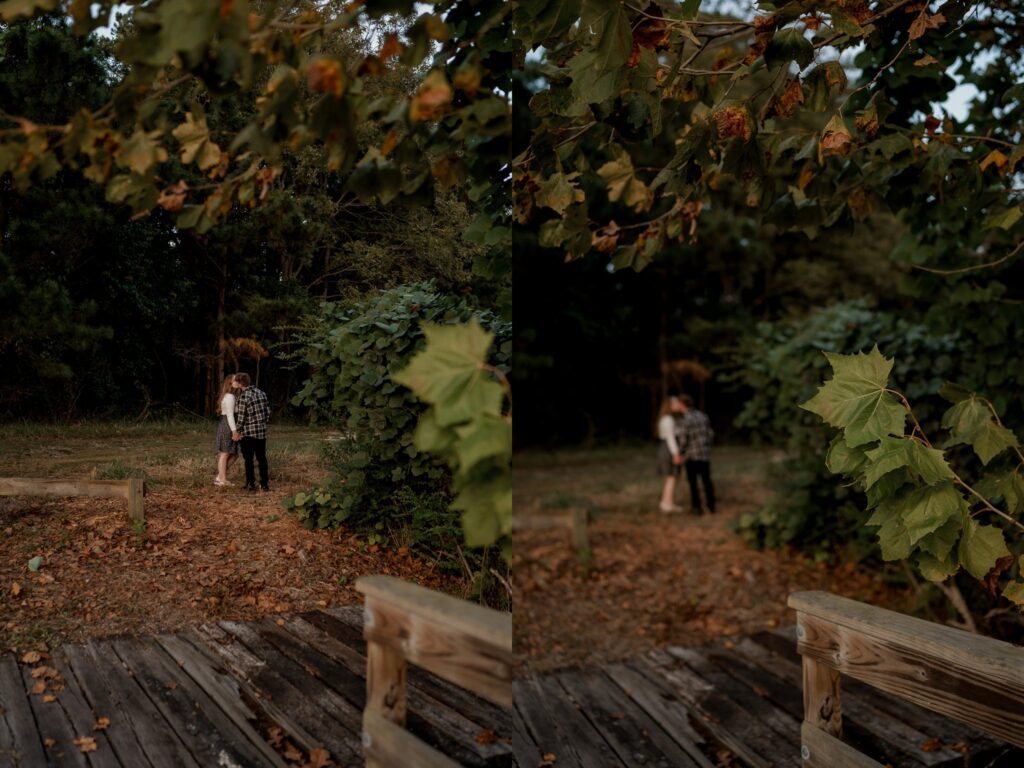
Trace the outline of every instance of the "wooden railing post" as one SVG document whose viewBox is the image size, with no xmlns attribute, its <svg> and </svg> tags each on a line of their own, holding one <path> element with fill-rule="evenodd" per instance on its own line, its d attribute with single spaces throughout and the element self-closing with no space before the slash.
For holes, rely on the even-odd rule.
<svg viewBox="0 0 1024 768">
<path fill-rule="evenodd" d="M 144 522 L 144 480 L 136 478 L 129 479 L 128 500 L 130 516 L 134 523 L 140 524 Z"/>
</svg>

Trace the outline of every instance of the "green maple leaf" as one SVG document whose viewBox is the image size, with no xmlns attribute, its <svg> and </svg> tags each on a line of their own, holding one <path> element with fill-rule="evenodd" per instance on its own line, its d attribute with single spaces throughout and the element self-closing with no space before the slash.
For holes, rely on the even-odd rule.
<svg viewBox="0 0 1024 768">
<path fill-rule="evenodd" d="M 935 531 L 944 525 L 951 519 L 961 519 L 962 515 L 968 512 L 968 507 L 963 498 L 950 482 L 944 482 L 939 485 L 921 488 L 911 494 L 901 501 L 902 512 L 901 516 L 912 544 L 916 544 L 925 536 Z"/>
<path fill-rule="evenodd" d="M 459 460 L 459 471 L 464 474 L 477 463 L 491 457 L 501 457 L 510 456 L 512 443 L 512 425 L 510 420 L 501 416 L 485 413 L 468 424 L 456 428 L 459 439 L 456 445 L 456 450 Z"/>
<path fill-rule="evenodd" d="M 932 582 L 942 582 L 956 573 L 959 569 L 959 565 L 951 558 L 940 559 L 923 552 L 918 555 L 917 562 L 918 568 L 923 577 Z"/>
<path fill-rule="evenodd" d="M 494 335 L 486 332 L 474 318 L 468 325 L 422 325 L 427 346 L 414 356 L 405 369 L 392 374 L 392 380 L 408 387 L 422 400 L 434 406 L 437 426 L 444 427 L 469 421 L 481 413 L 500 415 L 504 394 L 502 388 L 485 369 L 486 356 Z"/>
<path fill-rule="evenodd" d="M 834 438 L 826 455 L 826 467 L 834 474 L 841 474 L 851 476 L 855 475 L 863 466 L 868 458 L 862 448 L 852 448 L 847 445 L 841 433 Z"/>
<path fill-rule="evenodd" d="M 1005 586 L 1002 593 L 1005 598 L 1018 605 L 1024 606 L 1024 582 L 1016 581 L 1018 582 L 1011 582 Z"/>
<path fill-rule="evenodd" d="M 864 453 L 871 462 L 865 473 L 865 487 L 870 488 L 883 476 L 894 470 L 905 467 L 927 484 L 931 485 L 955 477 L 940 450 L 929 448 L 915 440 L 908 438 L 896 438 L 886 435 L 877 447 Z"/>
<path fill-rule="evenodd" d="M 438 425 L 433 408 L 423 413 L 418 422 L 414 434 L 414 445 L 421 451 L 444 455 L 452 448 L 456 440 L 456 431 L 452 428 Z"/>
<path fill-rule="evenodd" d="M 941 527 L 921 538 L 917 543 L 918 548 L 941 561 L 949 560 L 954 547 L 961 533 L 965 517 L 962 515 L 948 519 Z"/>
<path fill-rule="evenodd" d="M 959 558 L 965 569 L 981 581 L 995 565 L 997 560 L 1010 554 L 1006 544 L 1002 530 L 994 526 L 981 524 L 970 518 L 965 525 L 959 548 Z"/>
<path fill-rule="evenodd" d="M 462 524 L 466 541 L 469 546 L 486 546 L 496 541 L 502 536 L 511 532 L 512 498 L 511 475 L 506 473 L 487 482 L 468 485 L 461 490 L 452 504 L 452 508 L 462 511 Z"/>
<path fill-rule="evenodd" d="M 893 361 L 883 357 L 876 346 L 870 352 L 851 355 L 825 354 L 833 370 L 833 378 L 826 382 L 813 397 L 799 407 L 818 415 L 830 425 L 844 430 L 844 439 L 848 446 L 854 448 L 878 440 L 887 435 L 902 435 L 907 411 L 899 400 L 886 390 Z"/>
<path fill-rule="evenodd" d="M 946 445 L 970 444 L 985 466 L 997 455 L 1008 448 L 1018 446 L 1018 441 L 1013 432 L 996 423 L 991 410 L 985 402 L 973 396 L 962 400 L 951 407 L 943 416 L 942 425 L 951 430 L 952 438 Z"/>
</svg>

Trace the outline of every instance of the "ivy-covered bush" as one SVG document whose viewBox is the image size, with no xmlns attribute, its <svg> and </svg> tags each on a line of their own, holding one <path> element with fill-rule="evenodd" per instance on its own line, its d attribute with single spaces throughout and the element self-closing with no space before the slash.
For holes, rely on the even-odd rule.
<svg viewBox="0 0 1024 768">
<path fill-rule="evenodd" d="M 425 344 L 422 323 L 444 325 L 468 322 L 472 317 L 495 336 L 493 365 L 507 369 L 511 344 L 511 324 L 492 312 L 478 308 L 469 299 L 439 293 L 431 281 L 382 291 L 354 302 L 324 304 L 318 315 L 310 319 L 300 338 L 301 351 L 295 356 L 312 371 L 292 403 L 309 407 L 314 420 L 334 426 L 338 432 L 325 448 L 330 474 L 325 482 L 286 501 L 307 527 L 329 528 L 345 524 L 368 535 L 371 540 L 413 546 L 437 556 L 444 567 L 463 568 L 458 546 L 463 541 L 458 512 L 448 509 L 452 499 L 449 469 L 436 458 L 416 447 L 414 439 L 418 418 L 427 408 L 412 392 L 392 379 Z"/>
<path fill-rule="evenodd" d="M 824 559 L 840 554 L 846 559 L 863 559 L 877 554 L 876 538 L 864 526 L 865 498 L 856 487 L 836 482 L 823 461 L 832 434 L 819 420 L 796 406 L 812 396 L 830 369 L 821 349 L 848 354 L 877 345 L 900 352 L 892 375 L 906 385 L 905 394 L 915 402 L 915 411 L 923 423 L 937 425 L 945 405 L 934 395 L 946 380 L 958 380 L 962 365 L 956 334 L 935 334 L 925 326 L 873 308 L 864 300 L 834 304 L 802 318 L 759 324 L 732 353 L 736 394 L 745 401 L 735 424 L 754 439 L 782 449 L 784 453 L 773 498 L 759 511 L 743 515 L 738 522 L 739 531 L 750 544 L 760 547 L 794 546 Z"/>
</svg>

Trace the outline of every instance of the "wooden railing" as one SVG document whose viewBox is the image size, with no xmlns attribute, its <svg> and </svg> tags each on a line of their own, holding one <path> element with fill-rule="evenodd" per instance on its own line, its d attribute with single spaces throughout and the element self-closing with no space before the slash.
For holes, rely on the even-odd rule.
<svg viewBox="0 0 1024 768">
<path fill-rule="evenodd" d="M 881 768 L 880 764 L 842 741 L 841 674 L 848 676 L 979 729 L 1017 746 L 1024 747 L 1024 648 L 861 603 L 824 592 L 803 592 L 790 595 L 788 605 L 797 611 L 797 641 L 803 661 L 804 717 L 801 734 L 803 765 L 809 768 Z"/>
<path fill-rule="evenodd" d="M 411 663 L 504 707 L 512 707 L 512 615 L 486 608 L 388 576 L 372 576 L 359 579 L 355 588 L 365 596 L 364 633 L 367 643 L 367 699 L 363 719 L 363 741 L 367 768 L 456 768 L 458 764 L 418 739 L 405 729 L 407 664 Z"/>
<path fill-rule="evenodd" d="M 34 478 L 0 478 L 0 496 L 37 495 L 62 496 L 84 496 L 118 498 L 126 498 L 131 519 L 140 523 L 144 521 L 143 499 L 144 495 L 144 481 L 140 479 L 110 480 L 77 480 L 69 481 Z"/>
</svg>

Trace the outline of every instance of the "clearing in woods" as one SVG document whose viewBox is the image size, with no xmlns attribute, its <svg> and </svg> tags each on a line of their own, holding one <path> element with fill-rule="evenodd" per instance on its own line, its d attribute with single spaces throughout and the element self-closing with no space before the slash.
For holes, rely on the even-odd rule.
<svg viewBox="0 0 1024 768">
<path fill-rule="evenodd" d="M 755 551 L 731 527 L 742 513 L 756 510 L 771 496 L 769 477 L 776 463 L 770 450 L 725 445 L 714 452 L 711 468 L 720 506 L 716 515 L 664 514 L 656 510 L 662 481 L 654 472 L 654 448 L 644 447 L 528 452 L 516 455 L 514 481 L 516 515 L 549 515 L 581 507 L 589 511 L 593 564 L 587 574 L 577 565 L 568 530 L 521 530 L 514 533 L 513 564 L 516 591 L 514 616 L 517 657 L 522 669 L 541 670 L 627 658 L 664 645 L 698 646 L 719 638 L 749 634 L 796 621 L 785 605 L 791 591 L 821 589 L 905 612 L 913 609 L 911 593 L 889 586 L 881 572 L 849 564 L 833 567 L 792 551 Z M 684 475 L 677 490 L 676 502 L 688 507 L 689 494 Z"/>
<path fill-rule="evenodd" d="M 0 476 L 66 479 L 117 479 L 139 469 L 146 474 L 145 530 L 134 530 L 122 499 L 26 497 L 0 498 L 0 651 L 30 649 L 99 636 L 164 632 L 207 621 L 256 619 L 263 615 L 307 610 L 360 602 L 352 586 L 362 574 L 387 573 L 458 594 L 459 582 L 436 572 L 432 561 L 372 544 L 348 531 L 308 531 L 279 505 L 282 499 L 315 484 L 327 473 L 319 457 L 325 431 L 303 427 L 272 425 L 267 441 L 272 492 L 265 494 L 246 493 L 241 458 L 229 472 L 233 487 L 215 488 L 214 422 L 204 423 L 142 424 L 91 423 L 78 426 L 0 425 Z M 43 559 L 38 571 L 31 571 L 27 563 L 36 556 Z"/>
</svg>

